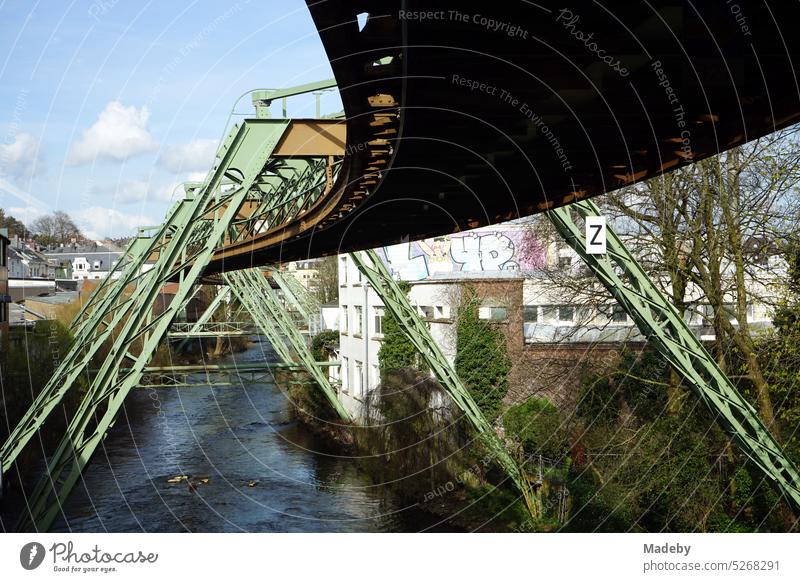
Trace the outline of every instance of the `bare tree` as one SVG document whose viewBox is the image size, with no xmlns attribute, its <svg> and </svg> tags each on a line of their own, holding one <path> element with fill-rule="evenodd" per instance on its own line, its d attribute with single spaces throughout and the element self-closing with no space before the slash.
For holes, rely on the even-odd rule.
<svg viewBox="0 0 800 582">
<path fill-rule="evenodd" d="M 334 255 L 322 258 L 318 261 L 316 266 L 317 270 L 317 283 L 316 294 L 319 301 L 323 304 L 334 302 L 338 300 L 338 270 L 337 257 Z"/>
<path fill-rule="evenodd" d="M 658 282 L 665 281 L 664 290 L 681 313 L 698 315 L 710 321 L 715 333 L 714 354 L 723 369 L 731 367 L 734 354 L 744 363 L 744 377 L 751 382 L 757 397 L 760 414 L 769 425 L 773 422 L 773 409 L 768 386 L 758 360 L 753 330 L 748 318 L 754 304 L 771 302 L 775 295 L 770 283 L 780 277 L 780 263 L 770 259 L 779 240 L 796 229 L 798 213 L 796 189 L 800 180 L 800 146 L 796 140 L 798 128 L 794 127 L 633 187 L 608 195 L 609 207 L 614 210 L 614 223 Z"/>
<path fill-rule="evenodd" d="M 62 211 L 55 211 L 54 213 L 40 217 L 33 222 L 32 229 L 35 234 L 38 241 L 45 246 L 55 246 L 61 244 L 68 244 L 85 240 L 84 236 L 71 217 L 66 213 Z"/>
</svg>

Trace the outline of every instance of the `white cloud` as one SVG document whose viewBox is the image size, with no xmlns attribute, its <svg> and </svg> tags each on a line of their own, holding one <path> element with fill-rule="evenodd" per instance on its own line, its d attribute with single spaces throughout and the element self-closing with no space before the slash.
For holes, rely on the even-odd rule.
<svg viewBox="0 0 800 582">
<path fill-rule="evenodd" d="M 129 214 L 114 209 L 94 206 L 82 210 L 74 215 L 75 220 L 86 236 L 93 240 L 100 240 L 109 237 L 131 236 L 137 227 L 154 224 L 152 218 L 139 214 Z"/>
<path fill-rule="evenodd" d="M 14 142 L 9 144 L 0 144 L 0 176 L 7 176 L 17 180 L 23 180 L 31 178 L 37 168 L 39 149 L 39 142 L 33 135 L 26 133 L 19 133 L 14 138 Z"/>
<path fill-rule="evenodd" d="M 27 206 L 25 207 L 11 207 L 6 210 L 6 214 L 13 216 L 24 223 L 28 227 L 38 218 L 47 213 L 39 207 Z"/>
<path fill-rule="evenodd" d="M 149 109 L 145 107 L 138 109 L 134 106 L 127 107 L 116 100 L 108 103 L 94 124 L 83 132 L 82 138 L 71 146 L 65 162 L 69 165 L 80 165 L 99 159 L 123 161 L 140 154 L 156 150 L 159 144 L 150 133 L 147 127 L 150 115 Z"/>
<path fill-rule="evenodd" d="M 186 175 L 184 181 L 157 184 L 142 180 L 130 180 L 111 185 L 97 186 L 92 189 L 92 194 L 109 199 L 113 199 L 114 203 L 123 205 L 128 204 L 162 202 L 172 202 L 184 196 L 185 192 L 182 186 L 183 182 L 202 182 L 207 174 L 203 172 L 193 172 Z"/>
<path fill-rule="evenodd" d="M 130 204 L 144 201 L 148 199 L 148 193 L 151 185 L 147 182 L 139 180 L 134 180 L 122 183 L 117 186 L 114 193 L 114 202 L 121 204 Z"/>
<path fill-rule="evenodd" d="M 161 167 L 173 173 L 190 172 L 207 172 L 212 165 L 217 148 L 217 140 L 211 139 L 196 139 L 186 144 L 166 146 L 160 156 L 158 162 Z"/>
</svg>

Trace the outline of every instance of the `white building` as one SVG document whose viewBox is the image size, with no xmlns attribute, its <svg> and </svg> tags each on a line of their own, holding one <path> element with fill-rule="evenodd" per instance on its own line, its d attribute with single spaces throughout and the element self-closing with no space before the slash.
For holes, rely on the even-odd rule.
<svg viewBox="0 0 800 582">
<path fill-rule="evenodd" d="M 66 272 L 66 277 L 75 280 L 97 280 L 104 279 L 121 258 L 123 254 L 121 250 L 97 243 L 86 245 L 69 245 L 46 251 L 45 255 L 60 268 Z"/>
<path fill-rule="evenodd" d="M 466 278 L 521 279 L 521 270 L 530 270 L 544 264 L 545 250 L 533 237 L 529 228 L 523 225 L 510 224 L 479 229 L 466 233 L 380 248 L 379 253 L 395 276 L 412 284 L 409 299 L 424 319 L 429 322 L 430 331 L 446 358 L 452 362 L 455 357 L 455 333 L 452 325 L 459 286 Z M 340 255 L 338 259 L 340 358 L 341 400 L 349 410 L 356 413 L 367 391 L 377 386 L 380 380 L 378 353 L 383 339 L 384 304 L 347 255 Z M 481 317 L 492 318 L 491 308 L 482 308 Z"/>
<path fill-rule="evenodd" d="M 395 276 L 412 284 L 409 299 L 429 325 L 432 335 L 447 359 L 454 361 L 456 337 L 454 322 L 460 291 L 465 282 L 514 282 L 522 288 L 515 297 L 486 303 L 479 308 L 479 317 L 505 323 L 518 322 L 520 342 L 525 345 L 544 345 L 565 342 L 602 343 L 641 342 L 645 340 L 625 311 L 610 298 L 600 304 L 595 300 L 565 294 L 545 272 L 545 267 L 577 275 L 582 264 L 575 252 L 561 244 L 542 245 L 526 224 L 506 224 L 448 236 L 378 249 L 378 253 Z M 338 258 L 339 297 L 338 318 L 330 305 L 323 310 L 324 329 L 339 329 L 341 371 L 331 369 L 331 379 L 341 381 L 340 396 L 346 408 L 356 415 L 367 392 L 380 382 L 378 355 L 383 338 L 384 306 L 347 254 Z M 689 305 L 686 321 L 702 341 L 714 340 L 710 308 L 697 287 L 691 285 L 686 293 Z M 749 283 L 755 297 L 775 296 L 770 284 L 779 277 L 773 263 Z M 754 330 L 771 325 L 771 312 L 767 304 L 752 301 L 747 319 Z M 510 309 L 521 310 L 521 317 L 511 317 Z"/>
</svg>

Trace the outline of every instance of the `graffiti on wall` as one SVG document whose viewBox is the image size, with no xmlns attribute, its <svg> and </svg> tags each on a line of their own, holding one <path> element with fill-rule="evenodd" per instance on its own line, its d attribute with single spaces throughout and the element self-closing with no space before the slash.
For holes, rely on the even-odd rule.
<svg viewBox="0 0 800 582">
<path fill-rule="evenodd" d="M 521 229 L 498 230 L 461 233 L 395 245 L 377 250 L 379 254 L 394 273 L 404 280 L 416 281 L 445 276 L 450 273 L 469 272 L 528 271 L 543 267 L 545 263 L 545 248 L 530 231 Z"/>
</svg>

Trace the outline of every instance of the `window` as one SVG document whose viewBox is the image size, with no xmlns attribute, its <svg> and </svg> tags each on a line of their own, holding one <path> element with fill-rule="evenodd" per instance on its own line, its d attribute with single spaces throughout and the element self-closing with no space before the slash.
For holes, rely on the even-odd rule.
<svg viewBox="0 0 800 582">
<path fill-rule="evenodd" d="M 445 310 L 444 306 L 438 305 L 434 307 L 434 317 L 437 319 L 443 319 L 447 316 L 445 314 Z"/>
<path fill-rule="evenodd" d="M 355 306 L 354 309 L 355 309 L 354 322 L 353 321 L 354 327 L 353 332 L 356 336 L 362 333 L 362 328 L 363 310 L 361 306 Z"/>
<path fill-rule="evenodd" d="M 379 367 L 377 364 L 373 364 L 375 365 L 372 365 L 372 377 L 371 386 L 377 386 L 380 382 L 380 374 Z"/>
<path fill-rule="evenodd" d="M 355 368 L 353 382 L 353 394 L 356 396 L 360 396 L 363 392 L 363 366 L 362 362 L 355 360 Z"/>
<path fill-rule="evenodd" d="M 341 308 L 341 316 L 340 333 L 345 334 L 349 333 L 348 318 L 348 306 L 344 304 Z"/>
<path fill-rule="evenodd" d="M 524 306 L 523 311 L 524 323 L 534 323 L 538 322 L 538 306 Z"/>
<path fill-rule="evenodd" d="M 507 308 L 503 307 L 480 307 L 479 310 L 479 318 L 481 319 L 495 321 L 505 321 L 507 318 Z"/>
<path fill-rule="evenodd" d="M 503 307 L 491 307 L 491 319 L 498 321 L 503 321 L 507 319 L 507 308 Z"/>
<path fill-rule="evenodd" d="M 557 307 L 557 312 L 558 320 L 562 322 L 573 322 L 575 317 L 575 312 L 574 307 L 565 305 L 561 305 Z"/>
<path fill-rule="evenodd" d="M 428 319 L 433 319 L 434 315 L 434 310 L 432 306 L 419 306 L 419 309 L 421 314 L 423 318 Z"/>
<path fill-rule="evenodd" d="M 384 307 L 374 307 L 374 333 L 379 335 L 383 335 L 383 329 Z"/>
<path fill-rule="evenodd" d="M 349 385 L 349 362 L 347 357 L 341 357 L 341 373 L 340 371 L 342 391 L 347 392 Z"/>
<path fill-rule="evenodd" d="M 611 314 L 610 318 L 612 322 L 617 323 L 628 323 L 628 316 L 624 309 L 619 304 L 615 304 L 612 308 Z"/>
<path fill-rule="evenodd" d="M 339 272 L 339 283 L 341 287 L 347 285 L 347 257 L 340 257 Z"/>
</svg>

